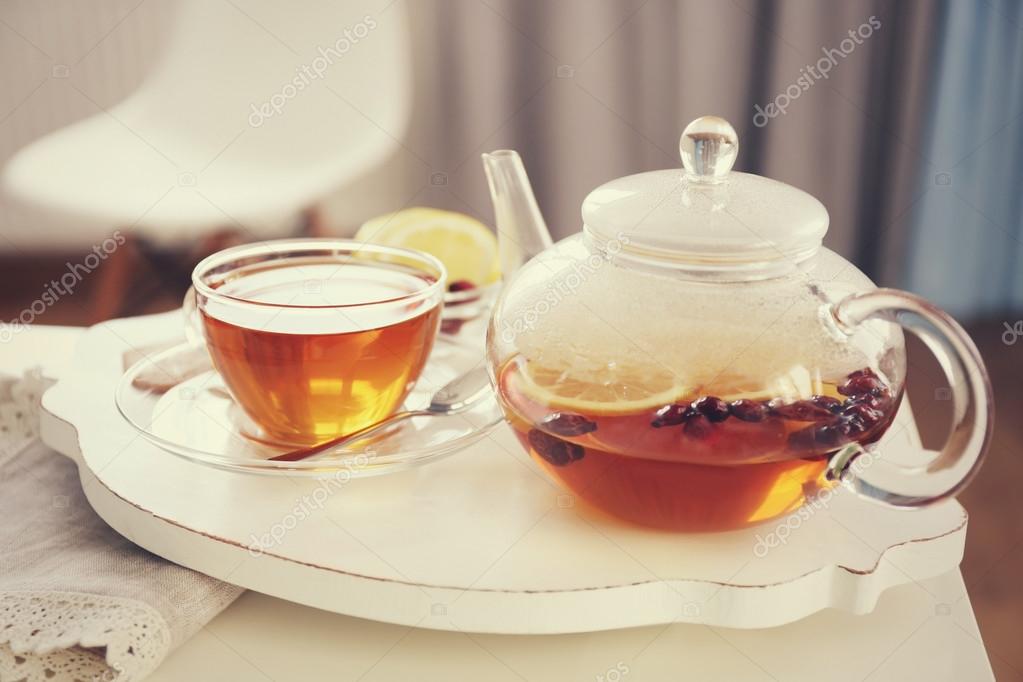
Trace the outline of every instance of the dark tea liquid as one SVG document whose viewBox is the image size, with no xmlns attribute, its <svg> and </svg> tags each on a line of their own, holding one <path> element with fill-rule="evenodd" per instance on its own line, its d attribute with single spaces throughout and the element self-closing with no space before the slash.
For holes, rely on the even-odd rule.
<svg viewBox="0 0 1023 682">
<path fill-rule="evenodd" d="M 840 382 L 824 385 L 816 396 L 802 400 L 734 398 L 705 386 L 697 394 L 657 408 L 615 413 L 613 403 L 598 412 L 569 411 L 531 396 L 530 381 L 521 379 L 527 363 L 514 357 L 500 370 L 499 396 L 519 440 L 549 475 L 582 500 L 607 513 L 642 525 L 679 531 L 714 531 L 739 529 L 789 513 L 801 506 L 809 495 L 833 484 L 823 478 L 828 456 L 849 442 L 873 442 L 889 427 L 899 401 L 870 369 L 853 374 Z"/>
<path fill-rule="evenodd" d="M 267 306 L 239 305 L 210 299 L 202 309 L 204 332 L 215 367 L 241 407 L 264 431 L 269 440 L 292 444 L 314 444 L 361 429 L 391 414 L 404 401 L 428 358 L 440 319 L 440 305 L 430 301 L 368 305 L 353 304 L 391 301 L 423 290 L 433 281 L 398 266 L 325 263 L 271 264 L 243 272 L 221 284 L 217 291 L 243 300 L 274 304 Z"/>
</svg>

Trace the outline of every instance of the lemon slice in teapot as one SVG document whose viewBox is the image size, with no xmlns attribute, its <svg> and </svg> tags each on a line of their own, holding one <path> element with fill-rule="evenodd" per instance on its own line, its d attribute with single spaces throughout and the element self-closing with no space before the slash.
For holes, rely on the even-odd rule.
<svg viewBox="0 0 1023 682">
<path fill-rule="evenodd" d="M 424 207 L 414 207 L 379 216 L 364 223 L 355 235 L 356 240 L 375 244 L 419 250 L 433 255 L 443 263 L 448 272 L 448 283 L 467 281 L 478 287 L 498 280 L 500 276 L 497 241 L 490 229 L 470 216 L 456 212 Z"/>
<path fill-rule="evenodd" d="M 682 384 L 674 374 L 662 367 L 645 365 L 628 366 L 614 364 L 598 368 L 560 368 L 533 361 L 521 360 L 502 375 L 503 389 L 513 395 L 519 395 L 533 403 L 587 415 L 608 414 L 628 414 L 656 408 L 675 402 L 692 391 Z"/>
</svg>

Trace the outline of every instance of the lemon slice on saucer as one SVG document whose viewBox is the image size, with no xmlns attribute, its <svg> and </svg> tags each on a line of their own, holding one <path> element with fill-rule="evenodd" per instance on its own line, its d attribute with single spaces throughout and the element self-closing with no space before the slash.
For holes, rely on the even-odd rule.
<svg viewBox="0 0 1023 682">
<path fill-rule="evenodd" d="M 598 369 L 561 369 L 534 362 L 521 361 L 505 378 L 510 384 L 507 388 L 534 403 L 588 415 L 601 414 L 623 414 L 658 408 L 677 401 L 690 393 L 690 389 L 681 383 L 676 376 L 666 369 L 657 365 L 629 366 L 612 363 Z"/>
<path fill-rule="evenodd" d="M 497 241 L 493 233 L 484 224 L 465 214 L 426 207 L 414 207 L 376 217 L 364 223 L 354 237 L 362 242 L 419 250 L 433 255 L 444 264 L 448 272 L 448 282 L 467 281 L 479 286 L 495 282 L 500 276 Z"/>
</svg>

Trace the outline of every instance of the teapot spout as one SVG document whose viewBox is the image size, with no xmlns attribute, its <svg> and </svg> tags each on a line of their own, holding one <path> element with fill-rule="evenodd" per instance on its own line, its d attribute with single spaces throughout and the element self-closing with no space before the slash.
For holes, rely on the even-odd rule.
<svg viewBox="0 0 1023 682">
<path fill-rule="evenodd" d="M 551 246 L 552 240 L 545 222 L 539 210 L 533 191 L 519 154 L 512 150 L 500 150 L 485 154 L 482 157 L 494 209 L 502 274 L 506 279 L 529 259 Z"/>
</svg>

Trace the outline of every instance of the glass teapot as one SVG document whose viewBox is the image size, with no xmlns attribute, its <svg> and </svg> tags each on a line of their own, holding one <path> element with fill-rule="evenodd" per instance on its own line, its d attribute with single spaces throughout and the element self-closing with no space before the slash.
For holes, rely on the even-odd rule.
<svg viewBox="0 0 1023 682">
<path fill-rule="evenodd" d="M 572 494 L 608 514 L 643 525 L 681 531 L 715 531 L 741 528 L 789 513 L 840 482 L 862 495 L 898 507 L 921 507 L 957 493 L 979 468 L 992 428 L 992 398 L 986 371 L 971 339 L 946 313 L 911 293 L 876 287 L 860 270 L 821 244 L 830 219 L 822 203 L 799 189 L 764 177 L 730 170 L 739 150 L 736 132 L 725 120 L 709 116 L 692 121 L 680 138 L 682 168 L 642 173 L 613 180 L 593 190 L 582 204 L 583 231 L 552 245 L 518 154 L 507 150 L 484 155 L 506 276 L 528 259 L 506 282 L 489 325 L 486 354 L 505 417 L 535 462 Z M 947 376 L 955 420 L 941 453 L 920 451 L 914 461 L 890 460 L 875 444 L 892 426 L 905 389 L 906 362 L 903 327 L 919 335 L 938 358 Z"/>
</svg>

